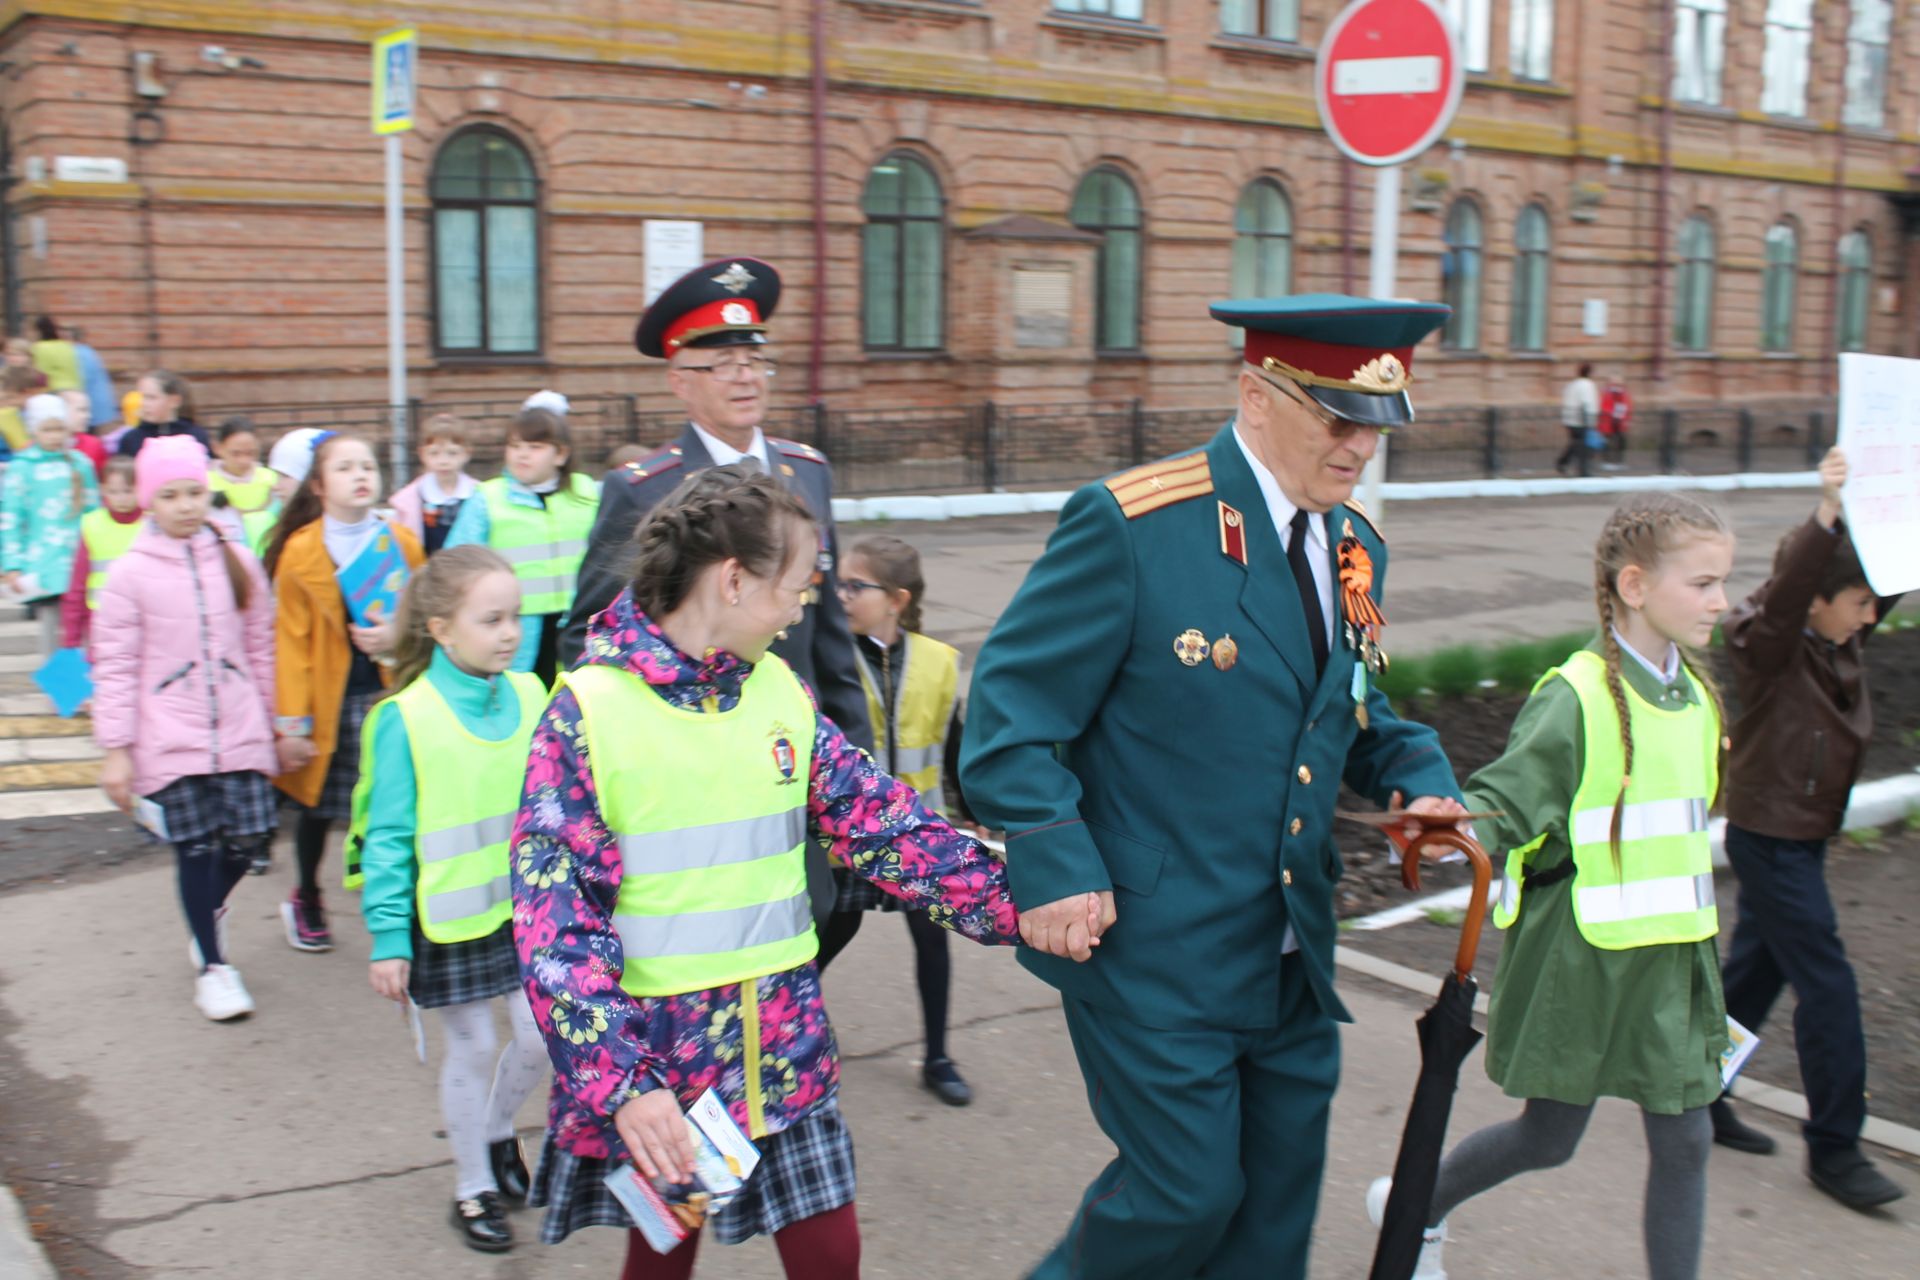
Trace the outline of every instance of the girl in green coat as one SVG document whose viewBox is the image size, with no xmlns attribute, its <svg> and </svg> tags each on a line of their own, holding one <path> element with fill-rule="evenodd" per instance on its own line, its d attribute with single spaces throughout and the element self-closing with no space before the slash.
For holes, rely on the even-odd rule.
<svg viewBox="0 0 1920 1280">
<path fill-rule="evenodd" d="M 1491 1001 L 1487 1050 L 1488 1074 L 1508 1095 L 1526 1100 L 1519 1117 L 1467 1136 L 1442 1163 L 1416 1280 L 1443 1280 L 1444 1219 L 1455 1206 L 1521 1172 L 1561 1165 L 1573 1155 L 1599 1096 L 1621 1097 L 1641 1106 L 1650 1152 L 1643 1227 L 1651 1280 L 1693 1280 L 1698 1275 L 1711 1129 L 1707 1108 L 1722 1092 L 1719 1059 L 1728 1042 L 1719 973 L 1707 813 L 1717 789 L 1722 720 L 1716 691 L 1684 653 L 1707 642 L 1726 605 L 1734 539 L 1716 512 L 1683 495 L 1649 495 L 1616 509 L 1595 546 L 1598 640 L 1543 678 L 1515 721 L 1506 753 L 1468 781 L 1468 808 L 1503 815 L 1478 822 L 1478 836 L 1507 862 L 1495 921 L 1509 930 Z M 1380 1178 L 1369 1193 L 1370 1212 L 1383 1209 L 1389 1180 Z"/>
<path fill-rule="evenodd" d="M 0 484 L 0 577 L 10 594 L 31 605 L 40 624 L 42 656 L 50 656 L 60 640 L 60 599 L 67 587 L 80 537 L 80 517 L 99 504 L 94 468 L 86 456 L 72 449 L 67 406 L 57 395 L 43 394 L 30 397 L 21 413 L 33 444 L 13 457 Z"/>
</svg>

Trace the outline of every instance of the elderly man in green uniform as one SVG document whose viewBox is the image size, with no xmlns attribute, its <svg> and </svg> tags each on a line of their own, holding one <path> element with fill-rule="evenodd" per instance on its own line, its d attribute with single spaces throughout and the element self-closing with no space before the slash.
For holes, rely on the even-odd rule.
<svg viewBox="0 0 1920 1280">
<path fill-rule="evenodd" d="M 1431 729 L 1399 719 L 1375 687 L 1386 545 L 1351 493 L 1382 432 L 1413 421 L 1407 387 L 1413 347 L 1448 315 L 1446 306 L 1321 295 L 1215 304 L 1213 316 L 1246 332 L 1236 417 L 1205 447 L 1089 485 L 1070 499 L 1050 543 L 985 644 L 973 683 L 961 770 L 969 801 L 983 820 L 1008 831 L 1007 862 L 1027 941 L 1021 962 L 1059 990 L 1095 1117 L 1119 1153 L 1088 1191 L 1064 1238 L 1032 1274 L 1044 1280 L 1173 1280 L 1195 1276 L 1266 1280 L 1304 1276 L 1340 1059 L 1336 1022 L 1350 1020 L 1333 989 L 1333 885 L 1342 871 L 1332 825 L 1341 780 L 1376 802 L 1435 812 L 1459 812 L 1455 776 Z M 1089 927 L 1087 894 L 1105 901 L 1103 926 Z"/>
</svg>

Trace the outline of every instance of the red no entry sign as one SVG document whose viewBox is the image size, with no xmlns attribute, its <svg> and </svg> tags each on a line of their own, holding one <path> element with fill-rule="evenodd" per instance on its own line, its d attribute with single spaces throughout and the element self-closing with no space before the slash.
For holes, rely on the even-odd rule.
<svg viewBox="0 0 1920 1280">
<path fill-rule="evenodd" d="M 1332 22 L 1320 46 L 1315 69 L 1316 98 L 1324 128 L 1341 151 L 1363 164 L 1386 166 L 1406 161 L 1433 143 L 1451 122 L 1463 89 L 1463 70 L 1455 38 L 1442 12 L 1427 0 L 1354 0 Z"/>
</svg>

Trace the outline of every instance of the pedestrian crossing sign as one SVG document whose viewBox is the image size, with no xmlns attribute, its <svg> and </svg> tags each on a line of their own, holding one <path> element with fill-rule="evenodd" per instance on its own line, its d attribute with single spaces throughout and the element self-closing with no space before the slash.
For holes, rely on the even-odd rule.
<svg viewBox="0 0 1920 1280">
<path fill-rule="evenodd" d="M 414 119 L 418 40 L 417 29 L 404 28 L 385 33 L 376 38 L 373 47 L 372 80 L 372 127 L 377 136 L 412 130 Z"/>
</svg>

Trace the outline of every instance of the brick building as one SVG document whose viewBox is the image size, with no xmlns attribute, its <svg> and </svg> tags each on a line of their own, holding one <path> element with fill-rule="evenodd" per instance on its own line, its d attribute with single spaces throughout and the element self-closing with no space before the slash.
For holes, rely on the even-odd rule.
<svg viewBox="0 0 1920 1280">
<path fill-rule="evenodd" d="M 428 402 L 517 396 L 540 385 L 665 405 L 662 381 L 629 346 L 644 287 L 649 223 L 699 222 L 707 254 L 758 253 L 784 269 L 779 399 L 877 407 L 1139 399 L 1154 407 L 1222 404 L 1232 351 L 1204 303 L 1231 293 L 1364 289 L 1371 182 L 1320 135 L 1310 84 L 1313 49 L 1338 5 L 1316 0 L 568 0 L 542 6 L 445 2 L 387 13 L 339 0 L 177 0 L 164 6 L 80 0 L 15 0 L 4 17 L 5 285 L 10 322 L 47 312 L 81 326 L 117 371 L 161 364 L 193 377 L 205 407 L 381 400 L 386 386 L 381 155 L 368 126 L 368 42 L 395 19 L 416 19 L 422 35 L 418 129 L 405 136 L 409 343 L 412 392 Z M 1399 289 L 1459 304 L 1457 323 L 1425 353 L 1423 404 L 1544 404 L 1581 360 L 1624 369 L 1646 402 L 1825 395 L 1836 345 L 1916 354 L 1915 260 L 1901 214 L 1920 155 L 1920 13 L 1880 0 L 1446 0 L 1463 29 L 1470 84 L 1449 134 L 1406 170 Z"/>
</svg>

